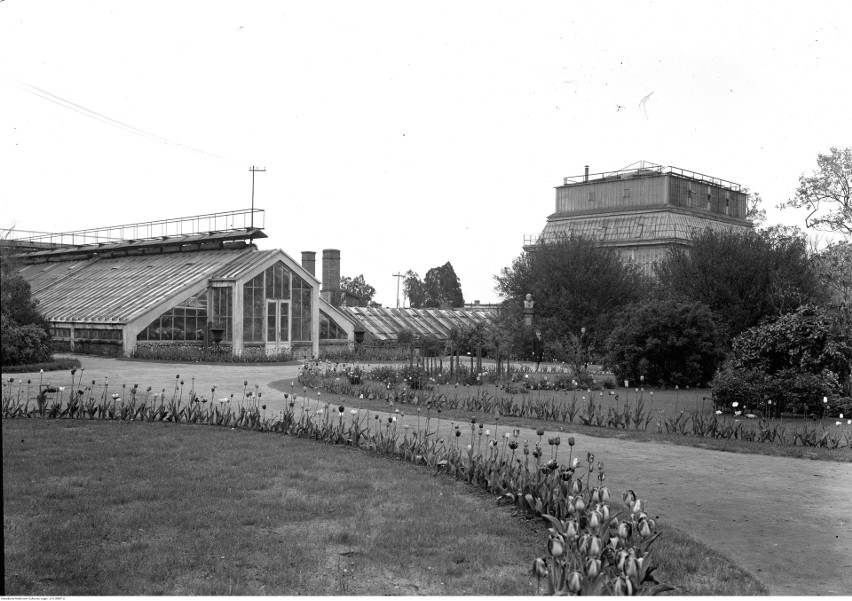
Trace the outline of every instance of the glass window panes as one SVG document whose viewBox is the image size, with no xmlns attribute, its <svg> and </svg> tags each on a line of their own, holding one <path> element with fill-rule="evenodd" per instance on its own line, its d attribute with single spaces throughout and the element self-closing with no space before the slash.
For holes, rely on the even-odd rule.
<svg viewBox="0 0 852 601">
<path fill-rule="evenodd" d="M 243 285 L 243 338 L 245 342 L 263 342 L 264 338 L 264 273 L 262 272 L 254 278 L 250 280 Z"/>
<path fill-rule="evenodd" d="M 320 339 L 332 340 L 347 339 L 348 337 L 345 331 L 341 328 L 324 312 L 320 310 Z"/>
<path fill-rule="evenodd" d="M 205 290 L 186 299 L 176 306 L 162 314 L 137 335 L 137 341 L 190 341 L 203 340 L 204 329 L 207 319 L 207 291 Z"/>
</svg>

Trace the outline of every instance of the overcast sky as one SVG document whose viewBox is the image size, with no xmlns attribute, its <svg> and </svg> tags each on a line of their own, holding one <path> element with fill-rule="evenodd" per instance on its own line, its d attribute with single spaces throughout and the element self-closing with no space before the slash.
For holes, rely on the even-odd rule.
<svg viewBox="0 0 852 601">
<path fill-rule="evenodd" d="M 474 2 L 92 1 L 0 0 L 0 225 L 26 230 L 63 231 L 250 207 L 252 165 L 268 169 L 256 176 L 255 205 L 266 210 L 264 248 L 281 248 L 298 261 L 303 250 L 340 249 L 342 275 L 363 275 L 377 290 L 376 301 L 396 306 L 396 272 L 425 272 L 450 260 L 461 281 L 465 301 L 497 302 L 493 276 L 520 254 L 524 235 L 540 233 L 554 207 L 554 189 L 564 176 L 618 169 L 640 160 L 681 167 L 740 183 L 763 195 L 771 223 L 803 224 L 803 214 L 773 208 L 793 194 L 799 175 L 814 170 L 817 153 L 851 145 L 850 76 L 852 2 Z"/>
</svg>

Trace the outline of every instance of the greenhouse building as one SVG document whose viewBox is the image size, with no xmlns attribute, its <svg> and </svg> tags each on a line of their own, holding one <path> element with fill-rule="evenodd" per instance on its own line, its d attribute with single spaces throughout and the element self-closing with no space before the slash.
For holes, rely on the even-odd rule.
<svg viewBox="0 0 852 601">
<path fill-rule="evenodd" d="M 253 241 L 267 237 L 261 228 L 247 223 L 233 228 L 233 223 L 249 216 L 249 210 L 124 226 L 88 232 L 32 235 L 12 241 L 19 251 L 20 273 L 29 283 L 40 310 L 50 320 L 56 349 L 113 356 L 129 356 L 140 346 L 172 345 L 219 346 L 230 349 L 235 355 L 292 353 L 293 357 L 318 357 L 321 346 L 349 348 L 354 344 L 355 322 L 321 295 L 321 283 L 314 274 L 314 252 L 304 252 L 301 264 L 281 250 L 259 250 Z M 327 251 L 330 277 L 339 279 L 339 251 Z M 253 209 L 250 216 L 253 224 L 259 210 Z M 102 241 L 90 241 L 96 234 Z"/>
</svg>

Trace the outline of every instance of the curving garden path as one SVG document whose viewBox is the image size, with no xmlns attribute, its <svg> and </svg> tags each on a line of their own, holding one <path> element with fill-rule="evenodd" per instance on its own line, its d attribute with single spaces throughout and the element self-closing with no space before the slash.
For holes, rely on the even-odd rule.
<svg viewBox="0 0 852 601">
<path fill-rule="evenodd" d="M 691 447 L 575 435 L 575 454 L 583 458 L 588 450 L 596 454 L 596 460 L 605 462 L 606 483 L 615 494 L 631 488 L 647 502 L 647 513 L 686 532 L 728 556 L 765 584 L 773 595 L 848 595 L 852 590 L 852 464 L 723 452 Z M 136 362 L 78 355 L 85 369 L 83 383 L 96 379 L 100 385 L 109 375 L 111 391 L 121 392 L 121 384 L 139 384 L 143 390 L 150 385 L 156 391 L 165 388 L 169 399 L 178 373 L 183 377 L 187 392 L 194 376 L 194 387 L 210 399 L 210 387 L 218 385 L 214 398 L 242 395 L 245 381 L 262 393 L 261 402 L 271 412 L 284 408 L 284 398 L 268 383 L 297 377 L 299 366 L 221 366 Z M 69 372 L 44 374 L 54 385 L 71 385 Z M 521 429 L 520 439 L 537 440 L 531 429 Z M 441 425 L 443 436 L 450 436 L 450 423 L 444 420 Z M 38 380 L 39 374 L 14 374 L 17 378 Z M 463 429 L 462 441 L 468 440 L 469 434 Z M 565 443 L 559 453 L 568 452 Z"/>
</svg>

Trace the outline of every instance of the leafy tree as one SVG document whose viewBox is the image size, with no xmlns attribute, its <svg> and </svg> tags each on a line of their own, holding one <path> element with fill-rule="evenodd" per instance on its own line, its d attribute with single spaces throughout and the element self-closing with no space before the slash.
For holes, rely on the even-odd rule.
<svg viewBox="0 0 852 601">
<path fill-rule="evenodd" d="M 647 283 L 635 266 L 624 264 L 614 250 L 602 247 L 587 238 L 570 236 L 553 243 L 541 244 L 517 257 L 510 267 L 503 268 L 495 278 L 497 291 L 516 309 L 503 311 L 500 319 L 518 322 L 526 293 L 532 295 L 534 304 L 534 328 L 541 330 L 545 344 L 545 353 L 549 358 L 561 361 L 570 359 L 565 349 L 573 348 L 570 335 L 579 335 L 581 328 L 586 327 L 585 349 L 593 353 L 597 340 L 604 340 L 613 327 L 612 316 L 621 308 L 637 301 L 647 288 Z M 531 340 L 532 333 L 527 329 L 522 329 Z M 522 342 L 516 341 L 515 347 L 521 346 Z"/>
<path fill-rule="evenodd" d="M 848 306 L 852 301 L 852 241 L 842 241 L 830 245 L 814 257 L 818 274 L 822 282 L 828 287 L 832 294 L 832 298 L 837 302 Z"/>
<path fill-rule="evenodd" d="M 49 323 L 38 310 L 38 301 L 32 298 L 30 285 L 19 273 L 13 257 L 9 256 L 4 252 L 0 258 L 0 310 L 3 315 L 18 325 L 26 325 L 33 324 L 42 328 L 45 332 L 49 332 Z"/>
<path fill-rule="evenodd" d="M 720 333 L 710 308 L 702 303 L 685 299 L 670 298 L 661 300 L 654 299 L 626 308 L 620 316 L 623 321 L 616 327 L 608 339 L 609 361 L 618 380 L 625 379 L 638 382 L 643 375 L 647 384 L 694 385 L 709 382 L 723 357 Z"/>
<path fill-rule="evenodd" d="M 818 154 L 817 161 L 818 168 L 809 178 L 802 174 L 799 179 L 799 185 L 794 197 L 778 207 L 783 208 L 805 209 L 809 212 L 805 219 L 806 227 L 823 231 L 838 232 L 847 236 L 852 235 L 852 147 L 841 149 L 832 147 L 829 154 Z"/>
<path fill-rule="evenodd" d="M 759 192 L 752 192 L 748 189 L 744 187 L 743 191 L 747 196 L 747 204 L 746 219 L 752 222 L 755 228 L 759 227 L 766 221 L 766 211 L 762 206 L 763 202 Z"/>
<path fill-rule="evenodd" d="M 358 306 L 365 307 L 374 307 L 379 305 L 372 301 L 376 291 L 374 287 L 366 283 L 364 276 L 362 274 L 352 278 L 345 276 L 341 276 L 340 284 L 341 290 L 359 297 Z"/>
<path fill-rule="evenodd" d="M 424 284 L 416 272 L 409 270 L 405 275 L 403 282 L 403 288 L 405 296 L 409 302 L 409 306 L 413 308 L 420 308 L 425 306 L 426 298 L 426 290 Z"/>
<path fill-rule="evenodd" d="M 806 239 L 800 231 L 775 226 L 758 232 L 716 232 L 709 229 L 693 238 L 691 248 L 674 247 L 656 269 L 660 285 L 665 292 L 699 301 L 710 307 L 719 318 L 719 323 L 727 328 L 729 336 L 733 336 L 757 324 L 767 316 L 780 315 L 807 303 L 819 301 L 824 295 L 814 265 L 809 259 Z"/>
<path fill-rule="evenodd" d="M 430 269 L 426 274 L 425 279 L 421 281 L 418 274 L 410 269 L 406 274 L 403 283 L 405 294 L 409 301 L 409 306 L 413 308 L 442 308 L 446 309 L 463 306 L 464 302 L 460 282 L 450 262 L 441 266 Z"/>
</svg>

